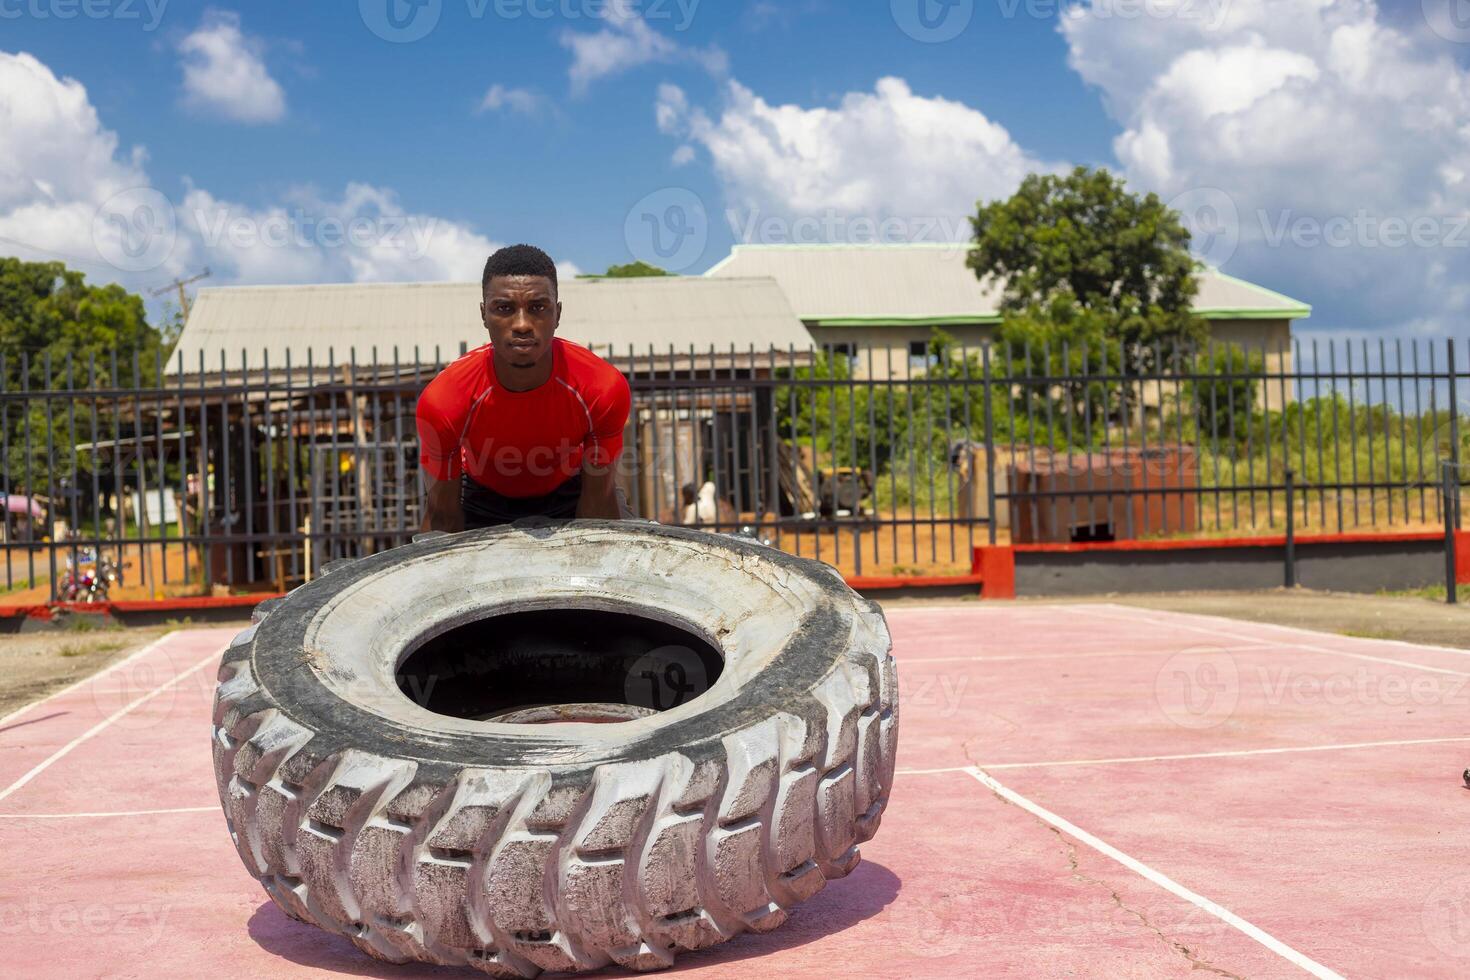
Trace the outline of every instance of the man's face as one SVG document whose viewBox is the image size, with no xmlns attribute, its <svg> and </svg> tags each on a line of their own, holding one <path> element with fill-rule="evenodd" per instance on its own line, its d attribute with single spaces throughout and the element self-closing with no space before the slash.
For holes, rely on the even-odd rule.
<svg viewBox="0 0 1470 980">
<path fill-rule="evenodd" d="M 551 280 L 541 276 L 495 276 L 490 282 L 481 305 L 482 317 L 497 355 L 513 368 L 532 368 L 551 353 L 551 343 L 559 322 L 561 307 Z"/>
</svg>

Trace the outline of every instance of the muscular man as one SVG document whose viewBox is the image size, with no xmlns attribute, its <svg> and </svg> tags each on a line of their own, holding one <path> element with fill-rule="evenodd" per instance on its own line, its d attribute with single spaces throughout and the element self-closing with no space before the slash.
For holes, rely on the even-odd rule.
<svg viewBox="0 0 1470 980">
<path fill-rule="evenodd" d="M 503 248 L 490 257 L 483 273 L 481 315 L 491 341 L 449 364 L 422 392 L 417 409 L 420 457 L 428 488 L 425 530 L 453 531 L 498 525 L 535 515 L 557 518 L 620 518 L 613 468 L 620 453 L 630 406 L 629 386 L 619 371 L 587 349 L 554 337 L 561 315 L 556 268 L 544 251 L 526 244 Z"/>
</svg>

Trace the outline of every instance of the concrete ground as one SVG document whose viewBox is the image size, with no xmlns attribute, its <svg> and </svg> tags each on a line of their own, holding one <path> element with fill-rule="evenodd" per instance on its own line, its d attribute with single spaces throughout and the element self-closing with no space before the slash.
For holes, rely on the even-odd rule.
<svg viewBox="0 0 1470 980">
<path fill-rule="evenodd" d="M 1088 976 L 1464 976 L 1470 964 L 1470 886 L 1461 834 L 1467 795 L 1458 774 L 1470 760 L 1470 652 L 1128 605 L 1024 602 L 889 608 L 900 676 L 902 727 L 898 774 L 890 807 L 858 870 L 800 906 L 783 928 L 681 958 L 674 973 L 709 978 Z M 285 918 L 244 871 L 219 811 L 206 742 L 214 666 L 232 629 L 176 631 L 90 680 L 0 720 L 0 951 L 9 972 L 26 976 L 180 975 L 466 977 L 480 974 L 377 964 L 344 941 Z"/>
</svg>

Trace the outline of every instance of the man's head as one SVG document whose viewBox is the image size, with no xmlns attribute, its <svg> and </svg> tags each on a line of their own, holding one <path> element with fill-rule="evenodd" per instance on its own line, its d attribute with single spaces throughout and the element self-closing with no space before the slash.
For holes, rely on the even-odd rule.
<svg viewBox="0 0 1470 980">
<path fill-rule="evenodd" d="M 488 258 L 482 280 L 482 317 L 500 364 L 515 369 L 531 369 L 551 356 L 551 342 L 559 323 L 561 308 L 555 264 L 545 252 L 533 246 L 521 244 L 502 248 Z"/>
</svg>

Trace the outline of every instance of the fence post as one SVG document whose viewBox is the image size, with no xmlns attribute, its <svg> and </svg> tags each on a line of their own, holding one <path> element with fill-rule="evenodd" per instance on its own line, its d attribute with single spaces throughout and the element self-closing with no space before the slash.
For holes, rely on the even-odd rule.
<svg viewBox="0 0 1470 980">
<path fill-rule="evenodd" d="M 1443 465 L 1441 485 L 1443 500 L 1442 508 L 1444 517 L 1446 588 L 1447 604 L 1457 604 L 1457 571 L 1456 534 L 1459 503 L 1458 471 L 1454 461 L 1446 461 Z"/>
<path fill-rule="evenodd" d="M 1460 462 L 1458 424 L 1457 386 L 1456 379 L 1457 371 L 1454 338 L 1447 338 L 1447 352 L 1448 398 L 1450 445 L 1450 462 L 1457 466 Z M 1458 472 L 1454 476 L 1458 484 Z M 1456 518 L 1456 530 L 1459 525 Z"/>
<path fill-rule="evenodd" d="M 1288 466 L 1285 471 L 1285 490 L 1287 506 L 1285 520 L 1285 588 L 1296 588 L 1294 498 L 1294 471 Z"/>
<path fill-rule="evenodd" d="M 989 545 L 997 544 L 997 528 L 995 482 L 995 451 L 993 425 L 993 411 L 991 395 L 991 376 L 990 343 L 982 343 L 982 394 L 984 414 L 984 434 L 987 474 L 987 524 Z"/>
</svg>

